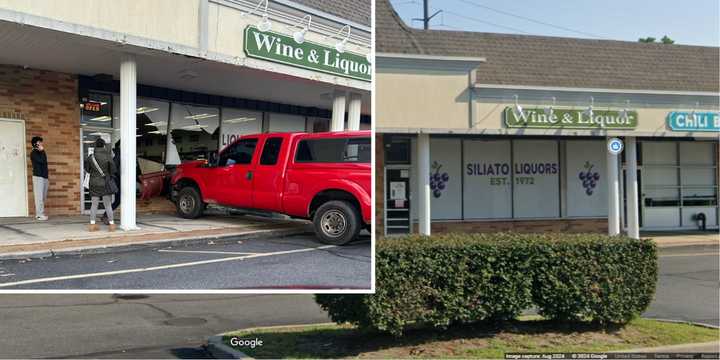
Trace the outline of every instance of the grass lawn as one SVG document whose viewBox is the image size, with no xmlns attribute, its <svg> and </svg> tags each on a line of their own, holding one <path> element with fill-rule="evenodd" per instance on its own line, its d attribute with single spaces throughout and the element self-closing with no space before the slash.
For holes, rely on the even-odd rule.
<svg viewBox="0 0 720 360">
<path fill-rule="evenodd" d="M 720 337 L 720 330 L 700 327 L 687 324 L 668 323 L 639 318 L 625 326 L 604 329 L 584 323 L 558 323 L 535 318 L 520 320 L 496 326 L 481 323 L 457 326 L 444 330 L 408 330 L 402 338 L 395 338 L 389 335 L 361 331 L 349 325 L 326 325 L 248 330 L 225 334 L 224 341 L 229 345 L 230 337 L 236 336 L 242 339 L 259 339 L 263 341 L 263 346 L 252 348 L 237 348 L 250 356 L 258 358 L 341 358 L 345 357 L 386 358 L 426 357 L 431 358 L 502 358 L 505 352 L 600 352 L 645 347 L 715 341 Z"/>
</svg>

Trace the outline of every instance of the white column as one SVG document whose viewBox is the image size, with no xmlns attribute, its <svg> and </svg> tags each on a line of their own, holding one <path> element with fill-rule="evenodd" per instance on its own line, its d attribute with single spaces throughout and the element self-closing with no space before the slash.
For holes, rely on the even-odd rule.
<svg viewBox="0 0 720 360">
<path fill-rule="evenodd" d="M 344 91 L 335 90 L 333 94 L 333 103 L 332 118 L 331 122 L 330 131 L 336 132 L 337 131 L 343 131 L 345 126 L 344 125 L 345 120 L 346 100 L 346 96 Z"/>
<path fill-rule="evenodd" d="M 618 156 L 607 152 L 607 171 L 608 193 L 608 234 L 612 236 L 620 234 L 619 188 L 618 163 Z"/>
<path fill-rule="evenodd" d="M 625 182 L 627 197 L 627 209 L 626 213 L 628 230 L 628 236 L 635 239 L 639 239 L 639 214 L 638 191 L 637 168 L 637 154 L 636 137 L 626 137 L 625 140 L 626 162 L 627 165 Z"/>
<path fill-rule="evenodd" d="M 120 69 L 120 99 L 121 165 L 121 228 L 126 231 L 137 229 L 136 222 L 136 114 L 136 63 L 133 55 L 127 55 L 122 58 Z"/>
<path fill-rule="evenodd" d="M 361 109 L 362 99 L 361 95 L 356 93 L 351 93 L 348 106 L 348 123 L 347 130 L 359 130 L 360 128 Z"/>
<path fill-rule="evenodd" d="M 430 143 L 428 134 L 419 134 L 416 142 L 417 150 L 418 172 L 417 176 L 418 186 L 418 216 L 419 234 L 424 235 L 431 235 L 431 197 L 430 182 L 429 178 L 430 174 Z"/>
</svg>

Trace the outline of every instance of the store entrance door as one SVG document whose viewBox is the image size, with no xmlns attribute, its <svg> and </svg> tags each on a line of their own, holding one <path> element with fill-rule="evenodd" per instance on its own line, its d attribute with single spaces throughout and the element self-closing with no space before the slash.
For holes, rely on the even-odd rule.
<svg viewBox="0 0 720 360">
<path fill-rule="evenodd" d="M 3 204 L 0 208 L 0 217 L 5 217 L 28 216 L 28 196 L 26 167 L 25 138 L 25 129 L 23 121 L 10 119 L 0 119 L 0 164 L 0 192 L 3 198 Z"/>
<path fill-rule="evenodd" d="M 112 141 L 113 129 L 96 129 L 84 127 L 81 130 L 82 146 L 82 150 L 80 162 L 81 170 L 81 180 L 85 173 L 84 168 L 85 161 L 94 149 L 94 144 L 97 139 L 102 138 L 110 147 L 114 142 Z M 89 214 L 91 206 L 91 198 L 88 189 L 82 188 L 81 191 L 81 208 L 83 214 Z M 98 206 L 98 213 L 102 213 L 104 206 L 101 200 Z"/>
<path fill-rule="evenodd" d="M 396 235 L 407 234 L 411 232 L 410 209 L 410 198 L 409 194 L 410 188 L 409 184 L 410 174 L 410 168 L 406 167 L 400 167 L 386 168 L 385 173 L 385 235 Z"/>
</svg>

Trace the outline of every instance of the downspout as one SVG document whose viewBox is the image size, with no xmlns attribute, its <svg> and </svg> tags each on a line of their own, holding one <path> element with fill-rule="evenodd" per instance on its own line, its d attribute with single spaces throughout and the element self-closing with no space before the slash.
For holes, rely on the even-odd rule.
<svg viewBox="0 0 720 360">
<path fill-rule="evenodd" d="M 202 56 L 207 56 L 208 48 L 209 7 L 209 0 L 199 0 L 198 19 L 198 49 Z"/>
</svg>

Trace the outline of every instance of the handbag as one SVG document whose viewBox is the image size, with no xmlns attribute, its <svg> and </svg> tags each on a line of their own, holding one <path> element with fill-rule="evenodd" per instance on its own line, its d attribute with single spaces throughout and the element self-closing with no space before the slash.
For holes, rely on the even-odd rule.
<svg viewBox="0 0 720 360">
<path fill-rule="evenodd" d="M 94 153 L 91 157 L 94 165 L 96 169 L 104 179 L 105 181 L 105 186 L 106 192 L 110 194 L 114 194 L 118 192 L 120 190 L 119 189 L 113 178 L 109 176 L 106 176 L 97 162 L 95 158 Z M 89 183 L 89 178 L 88 181 Z"/>
<path fill-rule="evenodd" d="M 86 172 L 84 176 L 83 183 L 83 188 L 85 189 L 89 189 L 90 175 L 90 174 Z"/>
</svg>

